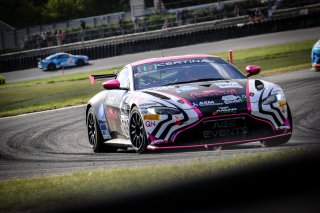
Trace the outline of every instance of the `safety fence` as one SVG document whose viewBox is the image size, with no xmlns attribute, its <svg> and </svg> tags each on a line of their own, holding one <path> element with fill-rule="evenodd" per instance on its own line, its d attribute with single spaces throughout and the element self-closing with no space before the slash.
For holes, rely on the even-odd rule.
<svg viewBox="0 0 320 213">
<path fill-rule="evenodd" d="M 37 67 L 38 58 L 44 58 L 49 55 L 56 52 L 61 51 L 67 52 L 73 54 L 80 54 L 87 55 L 91 60 L 116 56 L 125 54 L 141 52 L 194 44 L 201 42 L 217 41 L 227 39 L 267 33 L 289 30 L 320 26 L 320 12 L 316 10 L 308 13 L 300 13 L 286 17 L 280 16 L 271 20 L 267 20 L 255 23 L 249 21 L 247 16 L 235 18 L 238 21 L 227 20 L 229 24 L 219 24 L 219 22 L 206 22 L 207 27 L 199 24 L 188 25 L 170 29 L 132 35 L 132 37 L 118 36 L 112 39 L 106 40 L 99 40 L 63 46 L 56 48 L 45 48 L 41 50 L 25 52 L 26 53 L 10 54 L 4 55 L 0 57 L 0 72 L 7 72 Z M 292 10 L 290 14 L 294 12 Z"/>
</svg>

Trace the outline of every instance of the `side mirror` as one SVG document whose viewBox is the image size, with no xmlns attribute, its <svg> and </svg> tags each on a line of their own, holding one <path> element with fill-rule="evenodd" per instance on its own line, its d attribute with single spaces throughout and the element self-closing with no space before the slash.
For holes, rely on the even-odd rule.
<svg viewBox="0 0 320 213">
<path fill-rule="evenodd" d="M 261 70 L 262 69 L 258 66 L 254 65 L 248 65 L 246 68 L 247 76 L 245 77 L 250 77 L 250 76 L 258 74 Z"/>
<path fill-rule="evenodd" d="M 109 80 L 103 83 L 102 82 L 103 87 L 107 90 L 115 89 L 119 89 L 120 87 L 120 82 L 116 79 L 112 79 L 114 80 Z"/>
</svg>

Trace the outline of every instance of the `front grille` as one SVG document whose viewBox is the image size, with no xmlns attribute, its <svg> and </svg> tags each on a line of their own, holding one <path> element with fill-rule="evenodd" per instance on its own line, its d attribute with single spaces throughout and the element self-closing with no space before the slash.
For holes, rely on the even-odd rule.
<svg viewBox="0 0 320 213">
<path fill-rule="evenodd" d="M 241 140 L 247 140 L 262 137 L 266 137 L 272 135 L 273 131 L 270 125 L 267 123 L 255 120 L 250 116 L 240 116 L 238 117 L 216 118 L 215 119 L 205 120 L 201 122 L 197 125 L 192 128 L 182 132 L 178 134 L 175 140 L 176 145 L 204 144 L 213 144 L 217 142 L 229 142 Z"/>
</svg>

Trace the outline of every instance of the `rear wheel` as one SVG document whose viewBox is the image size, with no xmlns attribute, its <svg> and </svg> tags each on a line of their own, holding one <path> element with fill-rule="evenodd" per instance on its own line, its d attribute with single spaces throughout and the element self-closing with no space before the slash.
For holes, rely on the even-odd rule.
<svg viewBox="0 0 320 213">
<path fill-rule="evenodd" d="M 269 147 L 276 146 L 286 143 L 290 140 L 291 136 L 291 134 L 289 135 L 277 138 L 267 140 L 263 141 L 260 141 L 260 143 L 261 143 L 263 147 Z M 290 105 L 287 105 L 288 115 L 289 122 L 290 124 L 291 131 L 292 133 L 293 125 L 291 112 L 289 106 Z"/>
<path fill-rule="evenodd" d="M 149 143 L 148 137 L 147 137 L 146 133 L 140 113 L 137 107 L 134 107 L 131 112 L 130 119 L 130 124 L 129 131 L 131 142 L 135 150 L 139 153 L 143 153 L 147 151 L 147 147 Z"/>
<path fill-rule="evenodd" d="M 47 69 L 51 71 L 55 70 L 56 69 L 56 65 L 53 63 L 51 63 L 47 65 Z"/>
<path fill-rule="evenodd" d="M 83 66 L 85 64 L 83 59 L 79 59 L 76 61 L 76 65 L 79 66 Z"/>
</svg>

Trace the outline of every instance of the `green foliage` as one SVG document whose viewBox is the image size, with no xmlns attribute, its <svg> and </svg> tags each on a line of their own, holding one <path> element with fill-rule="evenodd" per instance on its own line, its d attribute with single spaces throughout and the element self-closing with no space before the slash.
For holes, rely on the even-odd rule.
<svg viewBox="0 0 320 213">
<path fill-rule="evenodd" d="M 54 22 L 73 19 L 77 18 L 93 16 L 100 15 L 117 12 L 128 11 L 130 10 L 129 0 L 107 0 L 109 1 L 101 0 L 12 0 L 8 1 L 1 1 L 0 14 L 0 20 L 5 22 L 14 27 L 23 27 L 35 25 L 40 24 L 46 24 Z"/>
<path fill-rule="evenodd" d="M 0 20 L 1 20 L 15 27 L 31 25 L 34 25 L 39 23 L 42 17 L 38 15 L 40 15 L 40 9 L 43 5 L 42 3 L 37 5 L 34 4 L 34 1 L 24 0 L 12 0 L 8 1 L 1 1 L 0 14 Z"/>
<path fill-rule="evenodd" d="M 156 15 L 153 15 L 145 18 L 145 22 L 146 22 L 150 25 L 159 25 L 163 24 L 164 20 L 167 19 L 171 20 L 175 19 L 175 15 L 173 14 L 160 14 Z"/>
<path fill-rule="evenodd" d="M 71 17 L 76 17 L 82 14 L 83 8 L 83 0 L 48 0 L 48 1 L 43 10 L 42 11 L 42 15 L 45 19 L 47 21 L 55 21 L 66 20 L 70 18 Z"/>
<path fill-rule="evenodd" d="M 5 84 L 5 78 L 4 77 L 0 75 L 0 85 Z"/>
</svg>

